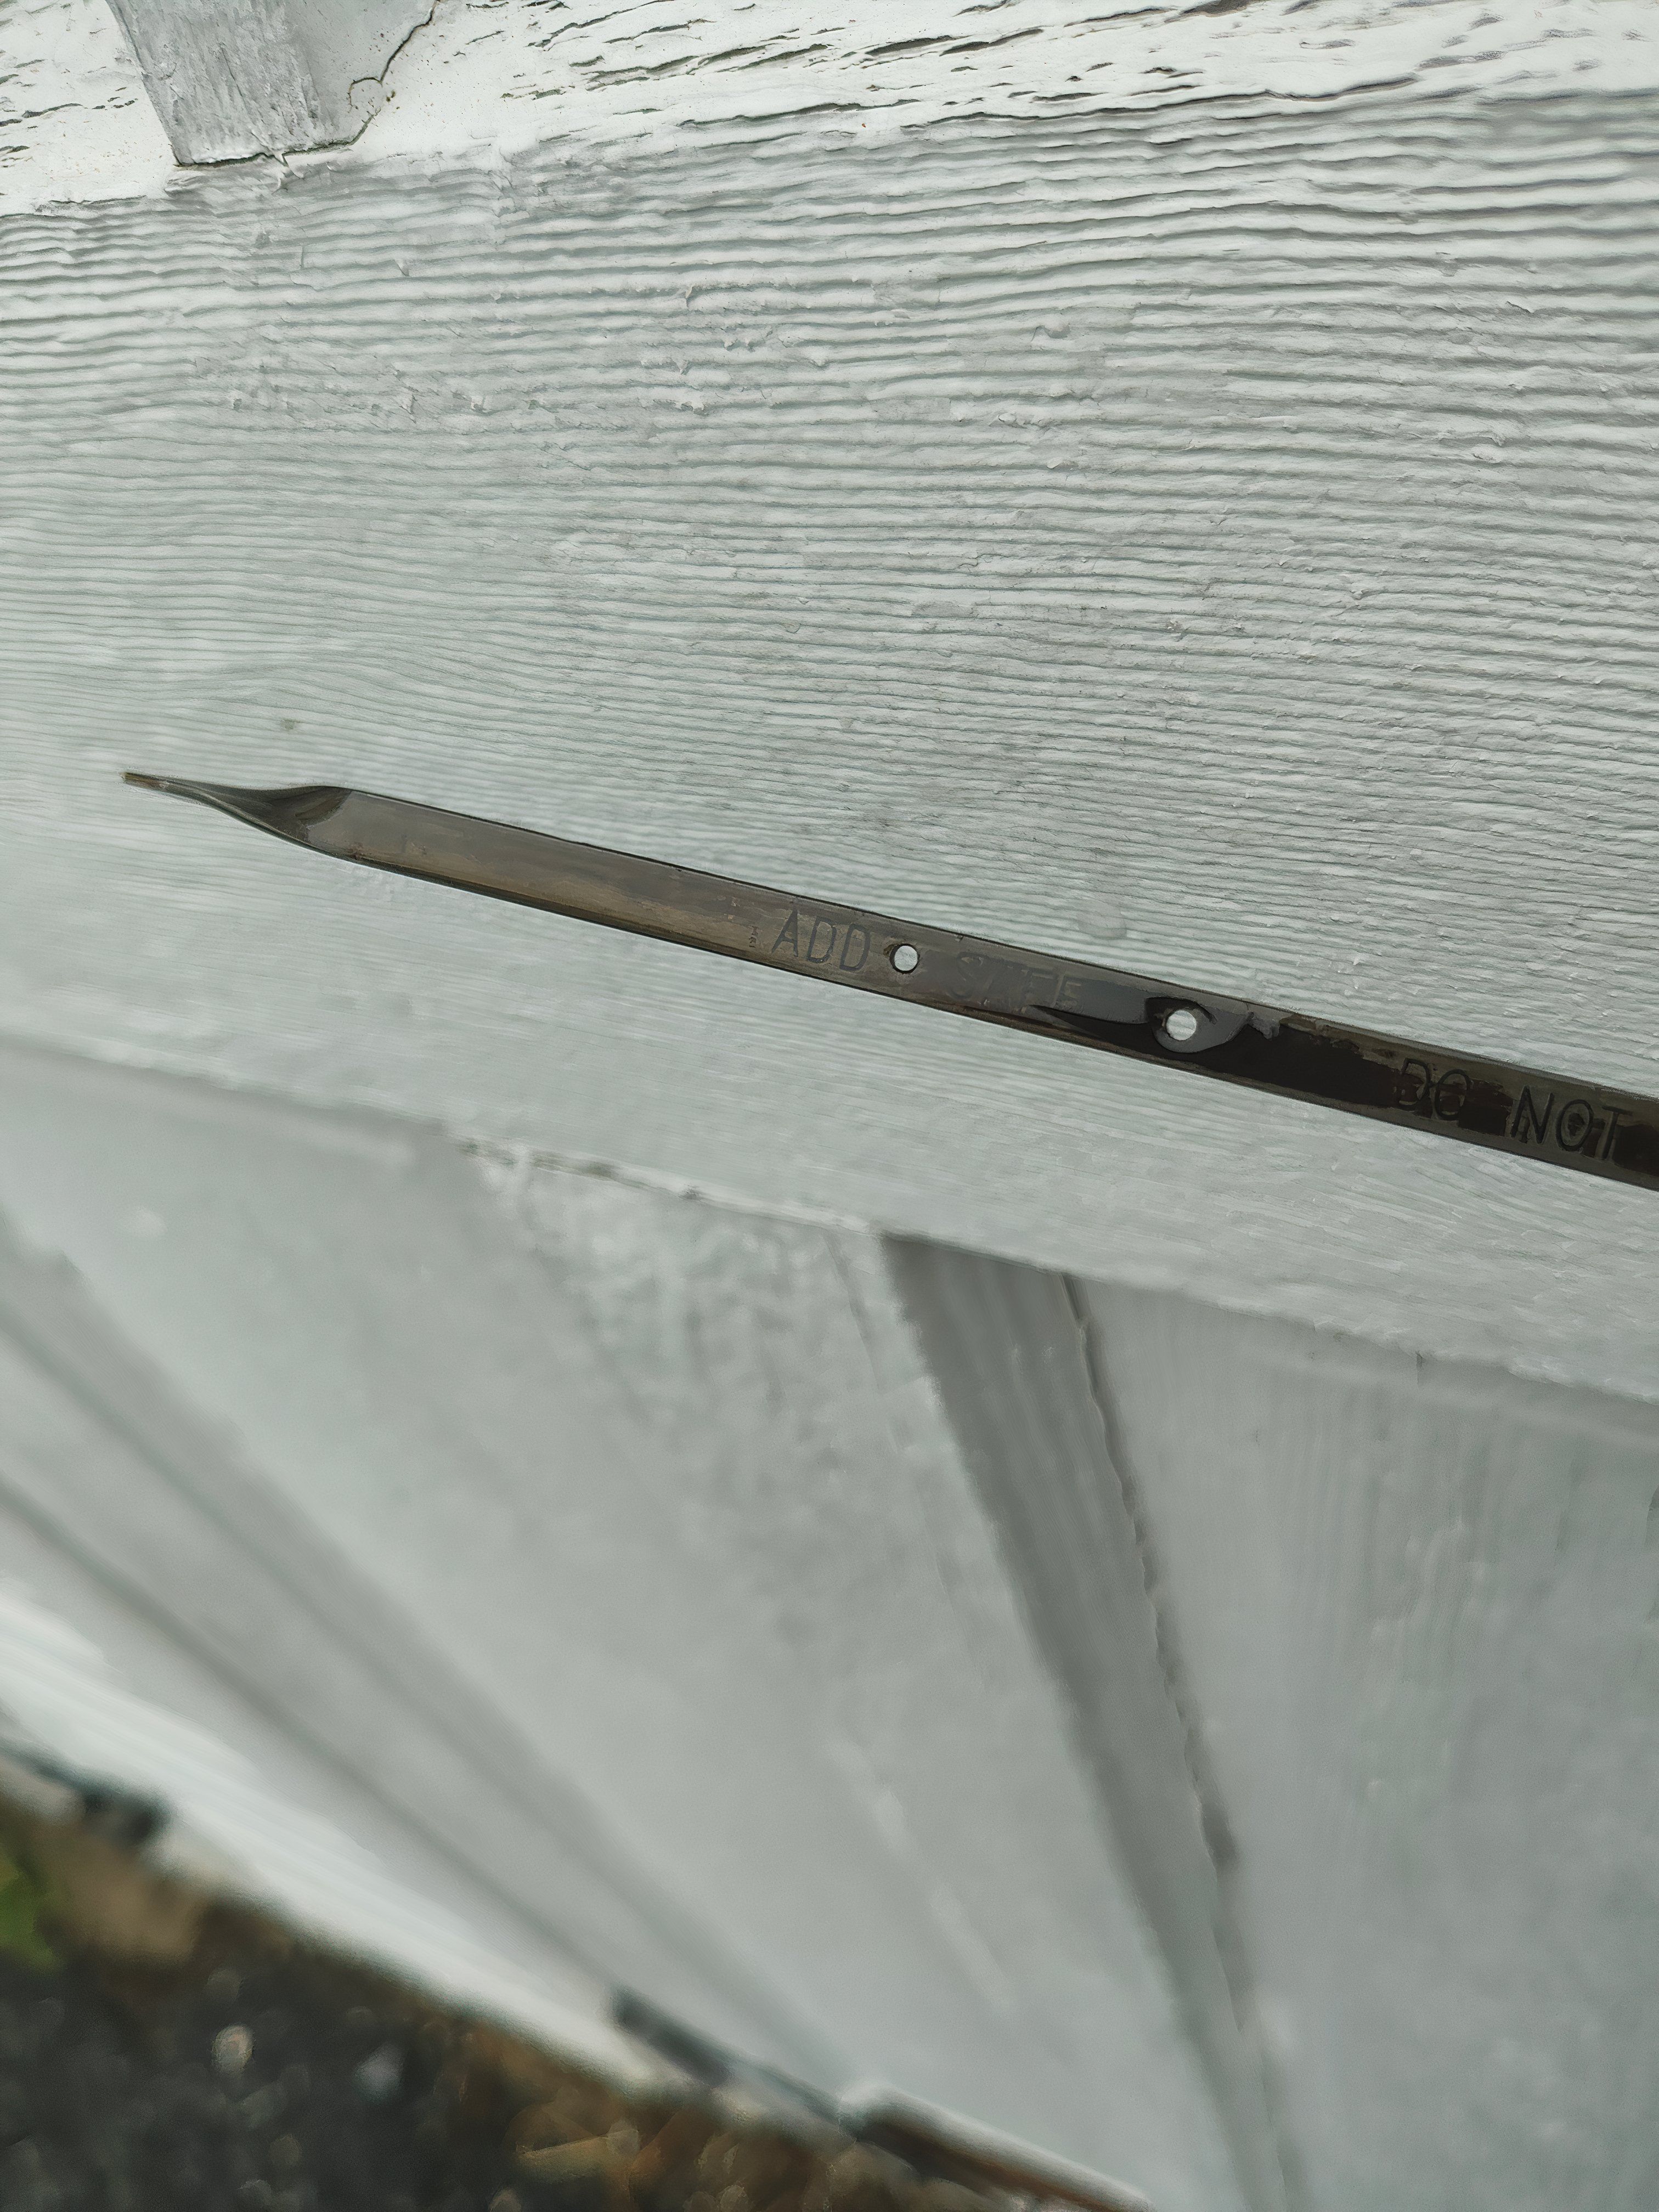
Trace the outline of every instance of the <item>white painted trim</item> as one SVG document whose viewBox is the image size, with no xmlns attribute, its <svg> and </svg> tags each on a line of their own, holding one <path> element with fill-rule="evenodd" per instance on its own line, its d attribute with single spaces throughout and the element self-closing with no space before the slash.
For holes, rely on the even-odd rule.
<svg viewBox="0 0 1659 2212">
<path fill-rule="evenodd" d="M 143 69 L 145 84 L 179 162 L 216 163 L 349 143 L 360 135 L 385 100 L 384 77 L 397 52 L 432 14 L 433 0 L 110 0 Z"/>
<path fill-rule="evenodd" d="M 100 0 L 35 0 L 0 17 L 0 96 L 9 101 L 0 214 L 63 201 L 147 195 L 163 188 L 172 166 L 163 119 L 180 161 L 218 161 L 270 150 L 331 163 L 454 156 L 488 162 L 543 143 L 629 145 L 694 133 L 750 142 L 802 130 L 848 138 L 967 119 L 1073 120 L 1095 128 L 1115 114 L 1260 98 L 1292 104 L 1382 91 L 1528 98 L 1651 92 L 1659 82 L 1659 32 L 1644 0 L 1329 0 L 1312 13 L 1297 0 L 1261 0 L 1222 13 L 1168 0 L 1149 6 L 1114 0 L 1079 15 L 1049 0 L 953 0 L 947 7 L 879 0 L 814 15 L 808 0 L 718 0 L 693 15 L 660 0 L 617 8 L 602 0 L 379 0 L 368 15 L 337 0 L 240 0 L 236 38 L 222 40 L 222 0 L 121 0 L 140 49 L 150 57 L 153 112 L 139 67 Z"/>
</svg>

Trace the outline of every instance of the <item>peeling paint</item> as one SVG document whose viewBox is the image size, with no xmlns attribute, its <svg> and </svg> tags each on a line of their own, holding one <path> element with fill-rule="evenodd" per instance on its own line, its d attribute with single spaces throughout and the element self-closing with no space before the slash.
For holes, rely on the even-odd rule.
<svg viewBox="0 0 1659 2212">
<path fill-rule="evenodd" d="M 384 102 L 386 73 L 416 32 L 431 21 L 434 0 L 110 0 L 143 67 L 144 83 L 180 163 L 208 165 L 348 144 L 359 138 Z"/>
</svg>

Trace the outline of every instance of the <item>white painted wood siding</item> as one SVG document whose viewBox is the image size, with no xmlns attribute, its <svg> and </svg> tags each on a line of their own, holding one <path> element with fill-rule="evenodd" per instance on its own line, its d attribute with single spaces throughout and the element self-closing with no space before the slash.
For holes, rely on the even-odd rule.
<svg viewBox="0 0 1659 2212">
<path fill-rule="evenodd" d="M 360 13 L 246 0 L 231 58 L 185 0 L 122 0 L 150 82 L 100 0 L 13 0 L 0 46 L 0 1708 L 52 1753 L 165 1795 L 181 1850 L 375 1953 L 619 2061 L 605 1993 L 619 1978 L 827 2088 L 879 2078 L 1117 2174 L 1166 2212 L 1638 2212 L 1656 2191 L 1652 1499 L 1659 1493 L 1659 1213 L 1638 1194 L 319 862 L 119 787 L 118 769 L 361 783 L 1652 1090 L 1656 1074 L 1653 673 L 1656 17 L 1626 0 L 1256 0 L 1238 9 L 930 6 L 624 8 L 477 0 Z"/>
<path fill-rule="evenodd" d="M 1615 6 L 1500 9 L 1478 38 L 1462 7 L 1287 12 L 1271 4 L 1186 25 L 1267 73 L 1218 99 L 1139 105 L 1152 79 L 1051 99 L 1051 32 L 1003 46 L 995 97 L 961 55 L 962 115 L 910 89 L 804 113 L 797 77 L 672 64 L 665 33 L 581 34 L 554 10 L 456 7 L 393 140 L 394 103 L 348 151 L 130 180 L 135 196 L 58 205 L 87 179 L 21 168 L 0 276 L 8 325 L 0 622 L 11 731 L 6 941 L 50 940 L 6 965 L 0 1017 L 15 1035 L 446 1121 L 452 1127 L 1295 1317 L 1650 1393 L 1659 1326 L 1652 1210 L 1527 1165 L 1042 1046 L 319 866 L 120 789 L 124 763 L 252 781 L 333 776 L 1334 1013 L 1643 1088 L 1654 1083 L 1652 612 L 1655 17 Z M 1253 21 L 1346 57 L 1305 99 L 1243 37 Z M 1076 64 L 1119 52 L 1109 24 L 1066 46 Z"/>
</svg>

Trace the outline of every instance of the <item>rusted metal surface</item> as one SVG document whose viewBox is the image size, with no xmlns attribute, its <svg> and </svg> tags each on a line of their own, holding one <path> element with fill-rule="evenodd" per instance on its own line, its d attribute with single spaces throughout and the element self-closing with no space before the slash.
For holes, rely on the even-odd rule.
<svg viewBox="0 0 1659 2212">
<path fill-rule="evenodd" d="M 331 785 L 256 790 L 131 773 L 127 781 L 201 802 L 313 851 L 1079 1045 L 1182 1067 L 1193 1073 L 1646 1188 L 1659 1188 L 1659 1101 L 1561 1075 L 1435 1047 L 1218 994 L 442 810 Z"/>
</svg>

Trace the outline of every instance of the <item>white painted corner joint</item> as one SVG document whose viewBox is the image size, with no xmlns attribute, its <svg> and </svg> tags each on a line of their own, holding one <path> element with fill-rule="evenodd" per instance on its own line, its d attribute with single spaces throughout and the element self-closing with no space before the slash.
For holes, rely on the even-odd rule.
<svg viewBox="0 0 1659 2212">
<path fill-rule="evenodd" d="M 358 137 L 384 102 L 386 70 L 410 38 L 432 18 L 434 0 L 110 0 L 140 64 L 146 88 L 180 164 L 211 164 L 348 143 Z"/>
</svg>

